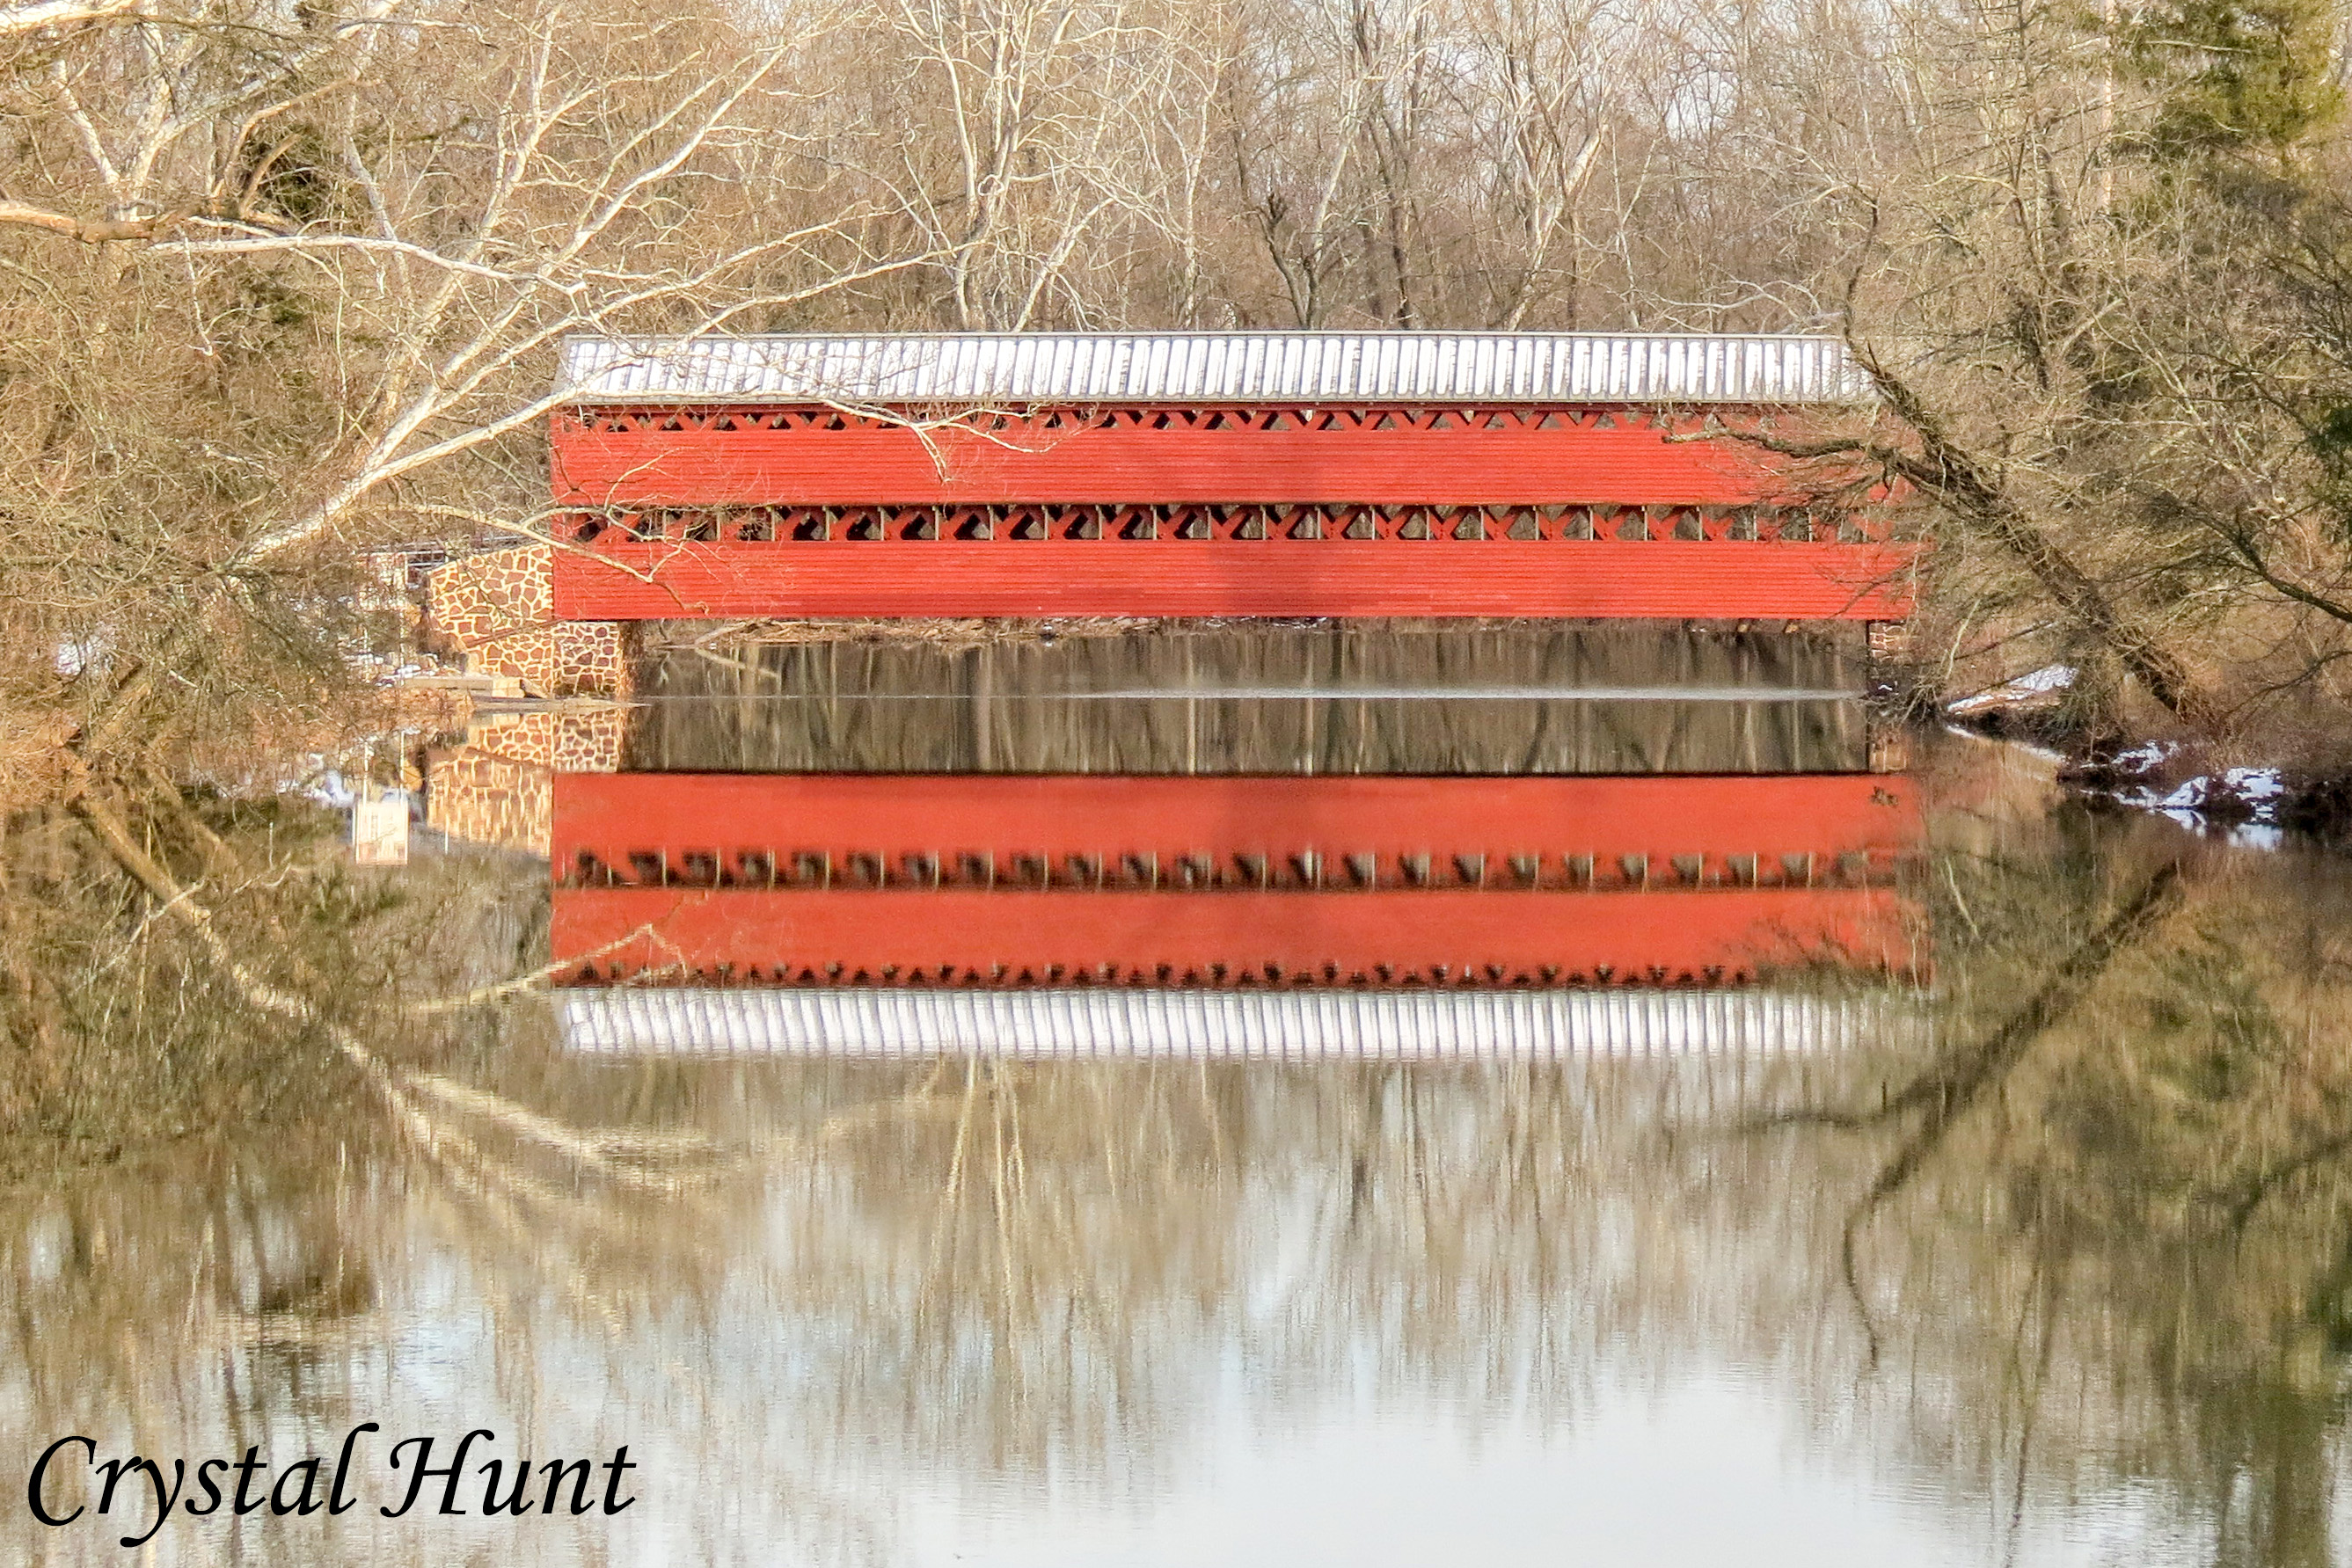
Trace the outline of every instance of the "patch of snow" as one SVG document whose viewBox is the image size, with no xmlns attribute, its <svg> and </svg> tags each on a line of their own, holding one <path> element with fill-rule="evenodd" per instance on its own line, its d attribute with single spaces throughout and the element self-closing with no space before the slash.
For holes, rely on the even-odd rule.
<svg viewBox="0 0 2352 1568">
<path fill-rule="evenodd" d="M 2013 680 L 2009 685 L 2010 690 L 2039 695 L 2070 687 L 2075 681 L 2077 673 L 2074 667 L 2063 664 L 2051 664 Z"/>
<path fill-rule="evenodd" d="M 2078 674 L 2074 666 L 2053 664 L 2011 679 L 1999 687 L 1948 705 L 1947 711 L 1955 714 L 1975 713 L 2065 690 L 2073 685 Z"/>
<path fill-rule="evenodd" d="M 2250 805 L 2274 801 L 2286 791 L 2279 769 L 2273 768 L 2238 768 L 2230 769 L 2224 774 L 2224 787 Z"/>
<path fill-rule="evenodd" d="M 2118 753 L 2113 759 L 2113 766 L 2119 770 L 2134 773 L 2144 774 L 2154 769 L 2179 749 L 2177 743 L 2152 740 Z"/>
<path fill-rule="evenodd" d="M 2197 811 L 2205 805 L 2211 791 L 2211 780 L 2204 776 L 2199 776 L 2181 784 L 2169 794 L 2155 803 L 2158 810 Z"/>
<path fill-rule="evenodd" d="M 2169 788 L 2143 781 L 2121 783 L 2111 789 L 2090 790 L 2121 805 L 2163 816 L 2200 837 L 2218 833 L 2232 846 L 2270 852 L 2282 846 L 2284 832 L 2276 824 L 2278 809 L 2290 791 L 2278 767 L 2236 767 L 2214 775 L 2199 775 Z M 2109 767 L 2126 778 L 2145 780 L 2163 763 L 2180 755 L 2182 743 L 2149 739 L 2114 755 Z M 2243 807 L 2251 821 L 2220 829 L 2208 815 L 2227 803 Z"/>
</svg>

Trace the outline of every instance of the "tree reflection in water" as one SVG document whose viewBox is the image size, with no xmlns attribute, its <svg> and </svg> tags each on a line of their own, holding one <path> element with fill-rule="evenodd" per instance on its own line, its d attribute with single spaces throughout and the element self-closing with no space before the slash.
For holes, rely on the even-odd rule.
<svg viewBox="0 0 2352 1568">
<path fill-rule="evenodd" d="M 0 1427 L 16 1454 L 71 1430 L 148 1455 L 320 1451 L 363 1418 L 396 1436 L 488 1426 L 541 1455 L 632 1446 L 646 1502 L 614 1522 L 224 1519 L 167 1530 L 163 1560 L 597 1562 L 688 1542 L 713 1561 L 897 1562 L 922 1544 L 925 1512 L 1157 1509 L 1235 1402 L 1277 1436 L 1379 1406 L 1573 1436 L 1629 1396 L 1727 1368 L 1799 1416 L 1816 1462 L 1935 1502 L 1935 1529 L 1964 1555 L 2050 1561 L 2103 1516 L 2217 1563 L 2329 1563 L 2352 1285 L 2347 1010 L 2352 883 L 2318 851 L 2249 853 L 2147 821 L 2017 800 L 1972 753 L 1947 771 L 1922 885 L 1937 930 L 1933 1048 L 1686 1060 L 1472 1065 L 583 1061 L 559 1051 L 541 1002 L 420 1014 L 370 988 L 404 929 L 407 983 L 457 989 L 507 968 L 540 868 L 486 857 L 434 866 L 404 914 L 355 904 L 313 920 L 371 935 L 319 997 L 397 1069 L 398 1095 L 353 1079 L 323 1040 L 280 1028 L 264 1058 L 217 1056 L 180 1071 L 332 1085 L 314 1095 L 215 1093 L 218 1134 L 89 1153 L 79 1123 L 23 1125 L 1 1258 L 11 1311 Z M 134 1019 L 121 1039 L 157 1051 L 265 1033 L 183 953 L 184 1022 Z M 66 1563 L 115 1554 L 110 1534 L 39 1531 L 19 1513 L 3 1528 L 18 1554 Z"/>
<path fill-rule="evenodd" d="M 1640 628 L 1516 624 L 1508 634 L 1444 622 L 1303 624 L 1212 622 L 1042 640 L 975 634 L 969 643 L 841 636 L 714 650 L 695 640 L 652 651 L 638 676 L 648 703 L 630 739 L 634 766 L 662 770 L 954 772 L 1587 774 L 1828 772 L 1864 766 L 1868 727 L 1857 700 L 1865 680 L 1859 634 L 1850 628 L 1727 632 L 1663 622 Z M 1528 701 L 1531 693 L 1581 693 L 1582 700 Z"/>
</svg>

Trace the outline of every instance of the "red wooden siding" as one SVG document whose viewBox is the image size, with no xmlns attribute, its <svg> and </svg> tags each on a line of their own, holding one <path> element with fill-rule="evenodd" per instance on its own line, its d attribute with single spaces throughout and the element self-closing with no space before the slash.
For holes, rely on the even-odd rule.
<svg viewBox="0 0 2352 1568">
<path fill-rule="evenodd" d="M 1012 544 L 1054 540 L 1187 543 L 1218 541 L 1439 542 L 1537 541 L 1884 542 L 1888 536 L 1883 518 L 1832 507 L 1591 506 L 1564 503 L 1459 506 L 1367 502 L 1328 503 L 962 502 L 952 504 L 768 505 L 697 508 L 641 507 L 571 514 L 562 530 L 566 542 L 764 542 L 992 540 Z"/>
<path fill-rule="evenodd" d="M 1771 455 L 1728 441 L 1669 442 L 1672 426 L 1633 409 L 1130 409 L 1102 412 L 1056 411 L 918 429 L 823 409 L 605 410 L 556 415 L 553 426 L 553 485 L 558 503 L 594 507 L 950 502 L 1384 502 L 1465 505 L 1559 501 L 1674 505 L 1737 504 L 1780 498 L 1788 486 L 1773 476 Z"/>
<path fill-rule="evenodd" d="M 1840 775 L 1740 778 L 1196 778 L 650 774 L 557 774 L 553 782 L 551 856 L 558 879 L 574 879 L 585 855 L 610 878 L 712 883 L 824 881 L 834 885 L 1043 881 L 1060 885 L 1358 884 L 1603 885 L 1632 880 L 1658 887 L 1879 877 L 1920 845 L 1924 831 L 1916 790 L 1907 779 Z"/>
<path fill-rule="evenodd" d="M 1881 528 L 1795 488 L 1772 454 L 1732 440 L 1675 440 L 1697 427 L 1633 408 L 1073 408 L 979 417 L 927 430 L 822 408 L 598 409 L 559 414 L 553 423 L 555 499 L 583 511 L 553 570 L 555 614 L 567 621 L 722 617 L 1238 616 L 1899 620 L 1909 614 L 1915 546 L 1885 540 Z"/>
<path fill-rule="evenodd" d="M 1910 613 L 1912 546 L 1678 541 L 969 541 L 599 545 L 597 555 L 561 552 L 553 564 L 554 614 L 566 621 L 743 617 L 1159 616 L 1479 617 L 1901 620 Z"/>
<path fill-rule="evenodd" d="M 750 983 L 1531 984 L 1736 981 L 1774 966 L 1821 959 L 1912 972 L 1913 908 L 1890 883 L 1922 835 L 1917 800 L 1905 781 L 1830 777 L 1765 779 L 1219 779 L 639 776 L 557 776 L 554 796 L 554 954 L 581 984 L 667 969 Z"/>
<path fill-rule="evenodd" d="M 1506 894 L 1475 891 L 1207 894 L 840 890 L 823 893 L 562 888 L 553 894 L 552 949 L 574 984 L 666 970 L 749 982 L 795 984 L 1126 984 L 1715 983 L 1746 980 L 1772 967 L 1819 960 L 1900 971 L 1909 968 L 1910 907 L 1895 891 L 1873 888 L 1727 891 L 1701 896 L 1650 893 Z"/>
</svg>

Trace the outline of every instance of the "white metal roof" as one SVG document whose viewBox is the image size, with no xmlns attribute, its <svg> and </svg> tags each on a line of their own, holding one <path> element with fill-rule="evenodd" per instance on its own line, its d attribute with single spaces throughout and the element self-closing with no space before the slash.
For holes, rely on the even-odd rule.
<svg viewBox="0 0 2352 1568">
<path fill-rule="evenodd" d="M 854 404 L 1328 402 L 1739 403 L 1783 404 L 1867 402 L 1869 387 L 1838 339 L 1797 336 L 1557 333 L 1396 332 L 1049 333 L 566 339 L 557 392 L 580 403 L 708 402 L 835 402 Z"/>
<path fill-rule="evenodd" d="M 1748 989 L 1349 990 L 772 988 L 567 989 L 555 997 L 564 1048 L 590 1054 L 925 1056 L 943 1053 L 1032 1058 L 1156 1057 L 1190 1060 L 1523 1059 L 1666 1054 L 1809 1051 L 1917 1041 L 1925 1019 L 1904 991 L 1841 998 Z"/>
</svg>

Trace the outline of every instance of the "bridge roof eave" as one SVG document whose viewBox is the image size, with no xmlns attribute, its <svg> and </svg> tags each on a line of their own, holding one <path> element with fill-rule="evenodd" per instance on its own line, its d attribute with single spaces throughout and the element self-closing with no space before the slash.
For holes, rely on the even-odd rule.
<svg viewBox="0 0 2352 1568">
<path fill-rule="evenodd" d="M 1565 333 L 1276 333 L 910 334 L 619 338 L 576 336 L 564 340 L 555 393 L 573 406 L 824 404 L 875 407 L 1265 404 L 1612 404 L 1664 406 L 1865 407 L 1874 401 L 1867 380 L 1840 340 L 1808 336 Z"/>
</svg>

